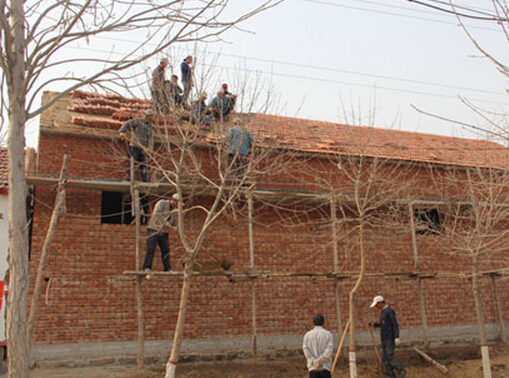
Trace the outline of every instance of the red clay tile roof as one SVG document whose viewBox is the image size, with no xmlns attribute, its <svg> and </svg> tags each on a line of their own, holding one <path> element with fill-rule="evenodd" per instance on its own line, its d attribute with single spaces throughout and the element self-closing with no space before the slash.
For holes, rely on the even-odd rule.
<svg viewBox="0 0 509 378">
<path fill-rule="evenodd" d="M 492 142 L 412 132 L 346 125 L 335 123 L 259 114 L 251 114 L 248 128 L 256 140 L 264 144 L 275 144 L 298 151 L 316 153 L 351 155 L 361 155 L 401 160 L 435 163 L 453 165 L 509 167 L 509 149 L 499 144 Z M 123 122 L 132 114 L 141 112 L 151 107 L 151 102 L 147 100 L 131 99 L 116 95 L 105 95 L 76 91 L 67 97 L 69 105 L 66 110 L 69 114 L 67 124 L 91 129 L 118 130 Z M 218 139 L 214 136 L 210 136 L 209 140 Z M 55 126 L 54 120 L 51 124 Z"/>
<path fill-rule="evenodd" d="M 8 156 L 8 152 L 7 148 L 4 148 L 0 147 L 0 188 L 7 187 L 8 185 L 8 175 L 9 171 Z"/>
</svg>

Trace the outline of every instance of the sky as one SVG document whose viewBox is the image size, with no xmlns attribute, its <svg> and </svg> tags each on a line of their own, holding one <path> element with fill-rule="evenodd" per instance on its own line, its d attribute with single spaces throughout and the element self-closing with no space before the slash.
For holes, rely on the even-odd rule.
<svg viewBox="0 0 509 378">
<path fill-rule="evenodd" d="M 453 16 L 444 14 L 405 0 L 287 0 L 280 5 L 228 31 L 216 42 L 177 45 L 157 57 L 134 68 L 130 74 L 138 75 L 130 91 L 137 96 L 149 98 L 147 79 L 162 56 L 170 57 L 170 70 L 180 76 L 179 63 L 188 53 L 197 56 L 196 75 L 205 79 L 203 87 L 211 96 L 222 82 L 228 82 L 233 93 L 256 88 L 261 95 L 253 108 L 248 106 L 250 96 L 245 95 L 245 105 L 240 105 L 244 110 L 259 111 L 294 117 L 452 136 L 476 138 L 482 136 L 470 129 L 420 113 L 417 109 L 439 116 L 475 125 L 484 128 L 487 122 L 461 102 L 461 97 L 485 111 L 509 114 L 509 105 L 506 100 L 508 81 L 491 62 L 481 56 Z M 63 58 L 87 49 L 91 55 L 113 55 L 143 41 L 143 34 L 127 38 L 103 37 L 62 49 Z M 509 47 L 497 25 L 487 21 L 467 21 L 468 28 L 483 46 L 507 63 Z M 231 14 L 258 5 L 260 0 L 232 0 Z M 489 0 L 460 0 L 456 4 L 488 10 L 492 9 Z M 27 143 L 33 147 L 37 144 L 37 121 L 27 128 Z M 86 74 L 88 66 L 76 65 L 69 74 L 78 76 Z M 268 97 L 270 105 L 266 108 L 264 99 Z M 59 90 L 51 85 L 47 89 Z"/>
</svg>

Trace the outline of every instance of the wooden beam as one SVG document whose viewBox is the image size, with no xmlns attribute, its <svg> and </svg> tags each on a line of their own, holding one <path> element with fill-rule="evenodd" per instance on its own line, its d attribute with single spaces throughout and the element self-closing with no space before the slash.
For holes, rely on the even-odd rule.
<svg viewBox="0 0 509 378">
<path fill-rule="evenodd" d="M 417 352 L 420 356 L 430 363 L 445 375 L 447 375 L 449 371 L 449 369 L 432 358 L 427 354 L 418 348 L 414 346 L 413 350 Z"/>
<path fill-rule="evenodd" d="M 54 234 L 60 219 L 66 212 L 66 201 L 65 178 L 67 166 L 67 162 L 69 157 L 66 153 L 63 159 L 60 175 L 58 182 L 57 192 L 54 209 L 53 209 L 49 225 L 42 249 L 37 271 L 34 290 L 31 303 L 27 326 L 27 343 L 30 347 L 32 341 L 35 322 L 39 306 L 40 299 L 42 294 L 41 289 L 44 276 L 44 272 L 46 261 L 50 251 Z"/>
<path fill-rule="evenodd" d="M 291 200 L 300 199 L 316 203 L 326 203 L 330 201 L 330 193 L 322 191 L 315 191 L 300 189 L 289 189 L 267 188 L 257 187 L 251 190 L 254 198 L 258 197 L 263 199 L 283 200 Z M 75 179 L 67 179 L 67 186 L 70 187 L 92 190 L 103 190 L 119 192 L 129 192 L 130 188 L 130 182 L 126 181 L 101 179 Z M 428 199 L 424 199 L 408 197 L 402 197 L 393 202 L 403 204 L 418 204 L 424 206 L 434 206 L 447 205 L 451 203 L 461 205 L 471 205 L 471 201 L 467 201 Z M 141 192 L 148 193 L 161 194 L 168 193 L 175 190 L 175 185 L 168 183 L 138 183 Z M 184 184 L 182 186 L 183 191 L 200 190 L 205 194 L 216 195 L 218 189 L 208 184 Z M 26 179 L 28 185 L 56 185 L 58 181 L 57 177 L 27 176 Z M 346 201 L 353 201 L 353 194 L 344 193 L 342 196 Z M 247 196 L 248 188 L 241 188 L 239 192 Z M 494 205 L 502 207 L 509 207 L 508 203 Z"/>
<path fill-rule="evenodd" d="M 342 350 L 346 339 L 346 333 L 347 335 L 349 329 L 350 323 L 351 322 L 347 321 L 346 325 L 341 337 L 337 351 L 332 365 L 331 371 L 331 375 L 333 375 Z"/>
<path fill-rule="evenodd" d="M 429 338 L 427 322 L 425 302 L 422 285 L 422 279 L 418 274 L 417 279 L 417 286 L 419 298 L 419 308 L 423 330 L 424 338 L 424 346 L 426 350 L 429 345 Z M 412 204 L 408 204 L 409 215 L 411 230 L 412 244 L 412 248 L 414 260 L 414 267 L 415 271 L 419 274 L 419 263 L 418 250 L 416 236 L 416 230 L 414 216 L 414 210 Z"/>
<path fill-rule="evenodd" d="M 251 299 L 252 321 L 252 344 L 253 358 L 255 365 L 257 362 L 257 316 L 256 289 L 256 281 L 251 279 Z M 253 200 L 252 195 L 250 190 L 247 194 L 248 204 L 248 225 L 249 243 L 250 265 L 250 269 L 254 271 L 255 269 L 254 239 L 253 230 Z"/>
<path fill-rule="evenodd" d="M 139 275 L 135 277 L 135 282 L 137 302 L 138 332 L 138 367 L 140 370 L 144 368 L 144 361 L 145 357 L 144 350 L 144 323 L 143 302 L 142 283 L 143 277 Z M 135 212 L 136 235 L 135 258 L 135 267 L 137 271 L 141 269 L 141 221 L 140 217 L 141 213 L 140 202 L 140 192 L 138 187 L 134 185 L 134 181 L 131 182 L 134 189 L 134 198 L 131 203 L 134 202 Z M 133 177 L 133 165 L 131 165 L 131 177 Z"/>
</svg>

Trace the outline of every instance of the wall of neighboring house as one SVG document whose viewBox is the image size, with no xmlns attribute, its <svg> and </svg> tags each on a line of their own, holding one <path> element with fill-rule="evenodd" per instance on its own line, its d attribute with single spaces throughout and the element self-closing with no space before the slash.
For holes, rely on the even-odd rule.
<svg viewBox="0 0 509 378">
<path fill-rule="evenodd" d="M 137 335 L 137 320 L 135 289 L 132 276 L 123 275 L 124 271 L 133 270 L 135 262 L 135 224 L 109 224 L 101 221 L 101 210 L 104 205 L 101 192 L 76 189 L 68 189 L 67 216 L 59 224 L 47 262 L 46 275 L 47 280 L 35 330 L 36 346 L 33 350 L 33 358 L 54 358 L 73 350 L 79 354 L 92 344 L 102 355 L 134 353 Z M 300 347 L 302 334 L 310 327 L 311 319 L 319 311 L 327 318 L 327 328 L 337 331 L 334 301 L 334 280 L 322 277 L 275 277 L 256 281 L 258 308 L 257 322 L 260 348 L 266 350 Z M 195 277 L 192 290 L 185 333 L 185 352 L 213 352 L 243 349 L 248 352 L 251 332 L 251 282 L 244 278 L 231 283 L 227 277 Z M 309 212 L 310 223 L 288 228 L 280 225 L 275 211 L 263 210 L 261 203 L 255 202 L 254 246 L 256 267 L 263 271 L 294 272 L 331 271 L 333 263 L 330 228 L 313 226 L 311 221 L 319 219 L 319 212 Z M 39 141 L 38 174 L 58 174 L 64 153 L 70 153 L 68 175 L 119 179 L 125 174 L 124 163 L 112 161 L 113 151 L 121 151 L 121 147 L 100 139 L 53 135 L 41 133 Z M 449 277 L 426 280 L 423 285 L 430 333 L 434 339 L 457 337 L 471 338 L 476 336 L 474 305 L 469 280 Z M 358 294 L 358 324 L 361 331 L 361 342 L 369 338 L 365 324 L 377 318 L 376 312 L 368 308 L 374 294 L 384 294 L 397 310 L 404 338 L 417 340 L 421 337 L 419 303 L 416 280 L 411 277 L 367 277 Z M 148 341 L 147 353 L 166 353 L 172 338 L 179 307 L 181 279 L 173 276 L 158 276 L 143 283 L 145 323 L 145 336 Z M 211 255 L 232 260 L 234 271 L 249 268 L 248 226 L 245 218 L 224 216 L 212 227 L 205 241 L 201 261 L 211 260 Z M 366 242 L 368 272 L 413 271 L 414 264 L 410 232 L 391 232 L 372 232 Z M 469 267 L 465 261 L 444 252 L 447 248 L 438 235 L 417 235 L 421 270 L 426 271 L 441 270 L 464 271 Z M 54 188 L 39 186 L 36 190 L 30 272 L 32 286 L 39 257 L 55 198 Z M 341 271 L 357 271 L 356 240 L 347 237 L 339 243 Z M 488 324 L 495 322 L 492 289 L 488 280 L 482 280 L 482 287 Z M 172 269 L 182 270 L 183 249 L 173 232 L 170 236 Z M 340 281 L 341 307 L 344 323 L 348 309 L 348 294 L 355 281 L 346 279 Z M 501 281 L 499 287 L 503 313 L 509 314 L 509 282 Z M 192 211 L 186 218 L 189 227 L 196 233 L 204 214 Z M 160 255 L 156 252 L 153 269 L 162 270 Z M 196 198 L 194 203 L 206 203 L 208 198 Z M 496 329 L 492 327 L 489 335 L 495 335 Z M 215 348 L 207 341 L 214 341 Z"/>
<path fill-rule="evenodd" d="M 7 263 L 9 242 L 8 237 L 8 190 L 3 188 L 4 189 L 0 189 L 0 296 L 1 300 L 0 315 L 0 345 L 5 342 L 5 309 L 6 303 L 5 292 L 7 289 L 8 282 L 3 282 L 8 269 L 8 261 Z"/>
</svg>

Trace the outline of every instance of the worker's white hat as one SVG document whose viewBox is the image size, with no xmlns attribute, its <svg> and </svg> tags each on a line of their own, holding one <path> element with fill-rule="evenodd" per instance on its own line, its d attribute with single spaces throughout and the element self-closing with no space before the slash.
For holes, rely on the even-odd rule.
<svg viewBox="0 0 509 378">
<path fill-rule="evenodd" d="M 379 295 L 378 295 L 374 297 L 371 305 L 370 306 L 371 308 L 375 307 L 377 303 L 383 302 L 385 301 L 383 296 Z"/>
<path fill-rule="evenodd" d="M 180 201 L 180 195 L 179 197 L 178 193 L 176 193 L 172 195 L 172 199 L 178 201 Z"/>
</svg>

